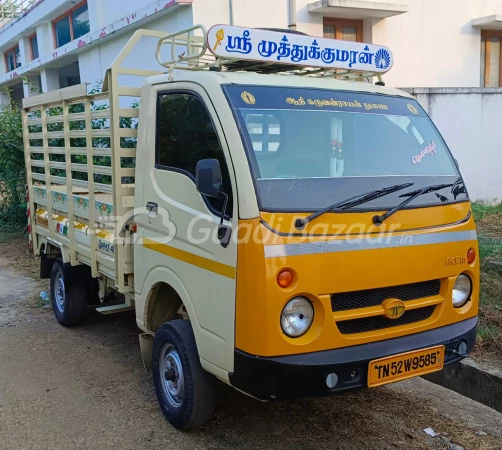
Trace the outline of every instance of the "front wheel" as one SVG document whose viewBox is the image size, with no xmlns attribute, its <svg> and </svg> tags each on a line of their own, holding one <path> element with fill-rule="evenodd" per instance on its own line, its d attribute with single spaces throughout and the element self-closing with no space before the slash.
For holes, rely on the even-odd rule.
<svg viewBox="0 0 502 450">
<path fill-rule="evenodd" d="M 203 369 L 201 365 L 191 324 L 188 320 L 174 320 L 160 326 L 155 336 L 153 347 L 153 378 L 158 401 L 165 416 L 172 425 L 181 430 L 187 430 L 201 425 L 209 420 L 213 414 L 216 402 L 216 385 L 215 378 Z"/>
</svg>

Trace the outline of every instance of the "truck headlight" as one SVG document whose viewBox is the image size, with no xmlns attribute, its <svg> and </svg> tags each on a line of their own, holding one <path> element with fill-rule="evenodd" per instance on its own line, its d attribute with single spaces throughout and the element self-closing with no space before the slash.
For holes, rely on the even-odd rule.
<svg viewBox="0 0 502 450">
<path fill-rule="evenodd" d="M 465 274 L 460 274 L 457 278 L 454 284 L 452 292 L 452 300 L 454 308 L 459 308 L 465 305 L 469 299 L 472 289 L 472 284 L 471 280 L 469 276 Z"/>
<path fill-rule="evenodd" d="M 284 333 L 288 336 L 293 338 L 300 337 L 308 331 L 313 321 L 314 311 L 312 304 L 306 297 L 295 297 L 286 304 L 281 315 L 281 326 Z"/>
</svg>

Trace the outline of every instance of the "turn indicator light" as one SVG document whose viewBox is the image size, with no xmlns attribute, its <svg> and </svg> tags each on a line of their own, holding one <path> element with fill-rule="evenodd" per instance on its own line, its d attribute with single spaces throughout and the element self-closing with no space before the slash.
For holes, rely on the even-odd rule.
<svg viewBox="0 0 502 450">
<path fill-rule="evenodd" d="M 467 253 L 467 260 L 468 264 L 472 264 L 475 260 L 476 258 L 476 254 L 474 249 L 472 248 L 470 248 Z"/>
<path fill-rule="evenodd" d="M 282 288 L 287 288 L 291 286 L 293 282 L 294 278 L 293 274 L 290 270 L 286 269 L 284 270 L 283 270 L 278 274 L 277 279 L 278 285 Z"/>
</svg>

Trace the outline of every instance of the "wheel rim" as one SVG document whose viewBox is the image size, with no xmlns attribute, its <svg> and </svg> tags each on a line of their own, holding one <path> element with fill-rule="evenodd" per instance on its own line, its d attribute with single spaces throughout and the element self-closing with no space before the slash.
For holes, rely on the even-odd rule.
<svg viewBox="0 0 502 450">
<path fill-rule="evenodd" d="M 160 377 L 162 382 L 162 386 L 165 396 L 172 407 L 177 408 L 182 405 L 184 397 L 184 378 L 182 365 L 180 357 L 173 345 L 169 344 L 165 344 L 161 351 L 159 368 L 160 372 Z"/>
<path fill-rule="evenodd" d="M 63 276 L 61 273 L 58 273 L 56 278 L 54 291 L 56 307 L 60 313 L 64 313 L 65 299 L 65 286 Z"/>
</svg>

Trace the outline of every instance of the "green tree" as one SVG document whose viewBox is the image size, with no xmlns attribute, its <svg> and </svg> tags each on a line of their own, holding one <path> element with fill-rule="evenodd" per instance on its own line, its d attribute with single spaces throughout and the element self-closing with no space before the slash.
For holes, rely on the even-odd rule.
<svg viewBox="0 0 502 450">
<path fill-rule="evenodd" d="M 21 112 L 20 108 L 13 99 L 9 89 L 5 87 L 5 93 L 10 100 L 8 104 L 0 105 L 0 221 L 1 226 L 17 227 L 26 222 L 26 202 L 25 200 L 26 184 Z"/>
</svg>

